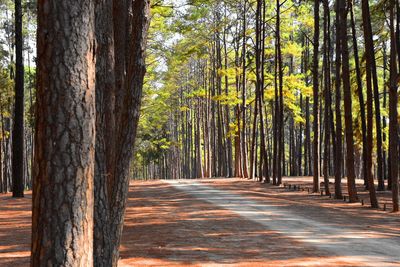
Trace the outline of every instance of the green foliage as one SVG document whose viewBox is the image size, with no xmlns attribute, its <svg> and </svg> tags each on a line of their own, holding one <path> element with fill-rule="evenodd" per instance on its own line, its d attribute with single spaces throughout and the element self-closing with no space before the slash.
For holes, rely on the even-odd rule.
<svg viewBox="0 0 400 267">
<path fill-rule="evenodd" d="M 11 118 L 11 105 L 14 97 L 13 84 L 14 84 L 10 78 L 9 77 L 9 71 L 5 69 L 0 66 L 0 109 L 1 117 L 4 118 Z M 5 135 L 4 137 L 2 132 L 0 132 L 1 139 L 6 138 L 8 138 L 10 134 L 8 131 L 5 131 Z"/>
<path fill-rule="evenodd" d="M 9 73 L 9 71 L 5 69 L 0 66 L 0 93 L 1 97 L 0 104 L 0 108 L 3 116 L 7 117 L 11 116 L 9 108 L 12 101 L 14 95 L 13 88 L 13 82 L 10 78 Z"/>
<path fill-rule="evenodd" d="M 148 65 L 138 137 L 138 156 L 140 160 L 154 161 L 166 155 L 170 149 L 183 147 L 182 136 L 172 136 L 173 129 L 180 133 L 184 124 L 195 126 L 198 122 L 203 123 L 206 118 L 196 117 L 211 106 L 229 110 L 230 119 L 226 131 L 227 136 L 234 137 L 238 130 L 238 122 L 242 122 L 242 118 L 236 119 L 236 107 L 241 104 L 243 91 L 242 78 L 246 73 L 246 97 L 247 113 L 246 122 L 252 121 L 255 101 L 256 78 L 255 37 L 255 1 L 247 1 L 246 20 L 247 28 L 243 37 L 243 1 L 188 0 L 190 1 L 159 1 L 153 8 L 147 61 Z M 313 5 L 311 1 L 289 1 L 282 1 L 280 33 L 284 77 L 283 82 L 284 105 L 285 115 L 294 120 L 296 126 L 305 124 L 304 99 L 309 98 L 312 111 L 313 92 L 311 82 L 311 73 L 314 28 Z M 268 124 L 266 128 L 272 127 L 272 103 L 275 98 L 275 88 L 278 82 L 275 78 L 275 44 L 276 1 L 266 1 L 264 82 L 263 97 Z M 374 30 L 382 117 L 388 118 L 388 97 L 384 108 L 384 88 L 387 84 L 389 73 L 384 68 L 384 56 L 389 55 L 386 6 L 384 1 L 373 1 L 371 5 L 371 18 Z M 358 102 L 354 58 L 351 40 L 349 39 L 353 110 L 354 137 L 357 148 L 361 147 L 362 141 L 359 106 L 366 104 Z M 365 98 L 365 55 L 363 42 L 359 42 L 359 52 L 363 84 L 363 93 Z M 355 6 L 357 40 L 362 40 L 362 25 L 359 6 Z M 332 36 L 336 34 L 334 30 L 335 23 L 334 2 L 329 1 L 331 11 L 330 18 Z M 331 89 L 334 101 L 335 75 L 333 67 Z M 319 61 L 320 82 L 322 80 L 322 54 Z M 322 82 L 320 88 L 322 105 L 324 100 Z M 307 48 L 309 53 L 307 63 L 303 57 Z M 246 70 L 243 74 L 243 58 L 246 58 Z M 247 51 L 242 55 L 243 40 Z M 335 58 L 334 48 L 331 53 L 331 61 Z M 384 127 L 383 131 L 388 137 L 388 127 Z M 303 107 L 300 106 L 300 96 L 303 100 Z M 387 137 L 383 147 L 387 148 Z M 321 33 L 321 53 L 323 35 Z M 310 121 L 315 120 L 311 114 Z M 219 63 L 217 49 L 220 54 Z M 332 47 L 335 41 L 332 37 Z"/>
</svg>

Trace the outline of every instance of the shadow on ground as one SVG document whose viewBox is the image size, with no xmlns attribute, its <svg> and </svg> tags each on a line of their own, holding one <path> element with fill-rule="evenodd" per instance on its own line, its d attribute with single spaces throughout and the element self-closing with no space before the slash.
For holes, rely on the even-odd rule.
<svg viewBox="0 0 400 267">
<path fill-rule="evenodd" d="M 122 241 L 119 266 L 277 266 L 358 266 L 351 263 L 352 257 L 336 257 L 311 245 L 283 235 L 273 231 L 264 225 L 252 221 L 206 201 L 202 201 L 160 180 L 150 182 L 134 182 L 130 188 Z M 296 192 L 288 192 L 281 188 L 265 186 L 250 181 L 224 180 L 209 183 L 210 186 L 224 190 L 223 194 L 238 193 L 245 198 L 263 205 L 263 199 L 278 197 L 273 205 L 282 210 L 290 210 L 303 216 L 307 216 L 308 212 L 317 213 L 320 219 L 335 226 L 343 224 L 373 229 L 387 237 L 391 235 L 395 238 L 399 238 L 399 217 L 344 204 L 330 199 L 307 195 Z M 28 192 L 26 199 L 12 199 L 9 194 L 0 196 L 0 266 L 29 266 L 31 225 L 31 196 Z M 399 266 L 397 262 L 386 266 Z M 360 256 L 353 255 L 355 259 Z"/>
<path fill-rule="evenodd" d="M 28 191 L 25 198 L 21 199 L 13 199 L 10 194 L 0 196 L 0 266 L 6 266 L 4 267 L 12 266 L 16 267 L 23 266 L 29 266 L 30 248 L 31 224 L 31 195 Z"/>
<path fill-rule="evenodd" d="M 314 247 L 287 237 L 270 230 L 262 225 L 246 219 L 234 213 L 193 197 L 164 183 L 155 181 L 136 183 L 130 191 L 127 215 L 123 236 L 123 245 L 121 251 L 121 264 L 126 265 L 181 266 L 196 265 L 201 266 L 210 265 L 219 266 L 223 265 L 244 266 L 298 266 L 304 264 L 308 266 L 324 264 L 329 264 L 339 266 L 357 266 L 348 262 L 351 257 L 344 259 L 335 257 L 324 251 L 318 251 Z M 277 203 L 277 207 L 283 207 L 291 204 Z"/>
</svg>

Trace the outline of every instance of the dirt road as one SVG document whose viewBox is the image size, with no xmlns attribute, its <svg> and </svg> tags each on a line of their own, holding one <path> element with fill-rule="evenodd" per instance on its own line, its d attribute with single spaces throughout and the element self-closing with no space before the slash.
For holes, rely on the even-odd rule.
<svg viewBox="0 0 400 267">
<path fill-rule="evenodd" d="M 267 197 L 262 201 L 251 200 L 244 195 L 205 185 L 199 182 L 187 181 L 167 181 L 172 186 L 189 194 L 199 200 L 206 201 L 222 208 L 230 211 L 256 223 L 263 225 L 266 229 L 274 231 L 284 236 L 303 243 L 316 249 L 328 252 L 330 255 L 339 257 L 350 264 L 361 266 L 400 266 L 400 233 L 394 235 L 367 229 L 356 225 L 343 224 L 335 220 L 335 216 L 329 219 L 329 222 L 319 220 L 319 216 L 313 216 L 314 213 L 307 212 L 307 206 L 289 205 L 279 198 Z"/>
</svg>

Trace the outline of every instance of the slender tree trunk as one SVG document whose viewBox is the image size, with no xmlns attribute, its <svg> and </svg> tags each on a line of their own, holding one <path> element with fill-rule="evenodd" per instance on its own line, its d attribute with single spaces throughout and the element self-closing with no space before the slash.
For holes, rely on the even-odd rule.
<svg viewBox="0 0 400 267">
<path fill-rule="evenodd" d="M 302 176 L 303 174 L 302 170 L 303 148 L 302 148 L 304 143 L 303 142 L 304 135 L 303 134 L 303 123 L 301 122 L 299 126 L 299 133 L 297 143 L 297 174 L 298 176 Z M 301 112 L 303 112 L 303 96 L 304 95 L 300 94 L 299 104 Z"/>
<path fill-rule="evenodd" d="M 311 133 L 310 118 L 310 107 L 309 109 L 310 103 L 310 99 L 307 95 L 306 100 L 306 118 L 305 137 L 305 148 L 304 171 L 304 175 L 307 176 L 312 175 L 311 164 L 311 136 L 310 131 Z"/>
<path fill-rule="evenodd" d="M 223 176 L 227 177 L 228 175 L 227 161 L 226 144 L 225 145 L 226 137 L 225 132 L 224 121 L 223 108 L 219 100 L 217 103 L 217 118 L 218 142 L 219 176 Z M 215 77 L 217 86 L 217 95 L 222 95 L 222 77 L 217 72 L 222 69 L 222 59 L 221 35 L 220 31 L 218 27 L 216 27 L 217 30 L 214 36 L 215 40 L 216 73 Z M 221 15 L 218 9 L 215 13 L 215 20 L 216 24 L 221 24 Z"/>
<path fill-rule="evenodd" d="M 324 41 L 323 52 L 324 60 L 323 58 L 324 81 L 324 99 L 325 103 L 324 116 L 324 154 L 323 167 L 324 183 L 324 187 L 326 195 L 330 195 L 329 184 L 329 158 L 330 136 L 330 121 L 331 99 L 331 91 L 330 62 L 330 23 L 329 4 L 328 0 L 323 0 L 324 12 Z"/>
<path fill-rule="evenodd" d="M 285 163 L 285 155 L 284 132 L 284 109 L 283 86 L 283 68 L 281 47 L 280 20 L 280 9 L 281 5 L 280 0 L 277 0 L 276 3 L 277 7 L 276 30 L 276 36 L 277 70 L 278 74 L 279 94 L 279 113 L 278 120 L 279 118 L 278 127 L 278 141 L 279 143 L 277 167 L 277 185 L 280 185 L 282 182 L 282 177 L 284 169 Z"/>
<path fill-rule="evenodd" d="M 3 113 L 3 109 L 1 109 L 1 115 L 0 113 L 2 129 L 1 127 L 2 132 L 1 133 L 4 138 L 2 140 L 2 146 L 4 155 L 2 163 L 3 162 L 4 163 L 2 172 L 3 180 L 3 185 L 4 191 L 6 194 L 9 190 L 9 179 L 8 181 L 9 175 L 9 138 L 6 137 L 6 129 L 9 123 L 8 124 L 9 119 L 5 119 Z"/>
<path fill-rule="evenodd" d="M 16 62 L 15 92 L 14 119 L 12 141 L 12 165 L 13 197 L 24 197 L 24 75 L 23 52 L 22 18 L 22 9 L 21 0 L 15 0 L 15 40 Z"/>
<path fill-rule="evenodd" d="M 367 95 L 367 170 L 368 186 L 370 197 L 371 207 L 378 208 L 379 206 L 376 194 L 373 176 L 372 171 L 373 166 L 372 161 L 373 139 L 373 101 L 372 80 L 371 82 L 372 74 L 371 66 L 374 59 L 373 46 L 372 33 L 368 0 L 362 0 L 362 13 L 364 32 L 364 36 L 366 47 L 366 73 Z"/>
<path fill-rule="evenodd" d="M 367 167 L 367 128 L 366 123 L 365 104 L 364 99 L 362 82 L 358 49 L 357 38 L 354 17 L 353 0 L 348 0 L 348 2 L 351 18 L 350 20 L 352 32 L 352 36 L 354 55 L 356 71 L 357 85 L 357 92 L 360 105 L 361 120 L 362 130 L 362 154 L 363 162 L 362 166 L 363 171 L 362 172 L 362 176 L 364 180 L 364 184 L 367 185 L 367 171 L 366 173 Z"/>
<path fill-rule="evenodd" d="M 242 69 L 243 71 L 242 78 L 242 131 L 241 139 L 242 145 L 242 156 L 243 174 L 243 178 L 247 178 L 249 177 L 247 164 L 247 158 L 246 123 L 246 108 L 247 110 L 246 101 L 246 48 L 246 44 L 247 40 L 246 36 L 247 24 L 246 20 L 247 4 L 247 0 L 244 0 L 243 15 L 243 29 L 242 33 L 243 37 L 242 50 Z"/>
<path fill-rule="evenodd" d="M 264 93 L 265 71 L 265 35 L 266 27 L 265 23 L 266 13 L 266 4 L 265 0 L 262 0 L 262 17 L 260 25 L 261 29 L 260 47 L 261 49 L 261 58 L 260 62 L 261 66 L 261 78 L 259 86 L 260 95 L 259 99 L 260 121 L 261 149 L 261 164 L 262 166 L 260 178 L 260 183 L 265 176 L 265 182 L 270 183 L 269 171 L 267 150 L 266 147 L 266 131 L 264 122 L 268 115 L 264 111 Z"/>
<path fill-rule="evenodd" d="M 392 181 L 392 192 L 393 208 L 393 212 L 399 212 L 399 187 L 398 170 L 399 166 L 398 163 L 399 159 L 398 148 L 399 143 L 397 107 L 398 107 L 398 94 L 397 90 L 399 77 L 398 76 L 396 57 L 397 50 L 398 50 L 396 38 L 395 27 L 395 0 L 390 0 L 390 33 L 391 41 L 390 70 L 390 86 L 389 91 L 390 95 L 389 102 L 389 114 L 390 120 L 389 135 L 389 149 L 391 165 L 390 174 Z"/>
<path fill-rule="evenodd" d="M 4 184 L 5 178 L 4 180 L 3 169 L 3 137 L 0 141 L 0 193 L 7 193 L 7 187 L 5 182 Z M 1 125 L 1 128 L 3 128 L 3 125 Z M 1 113 L 1 109 L 0 107 L 0 111 Z M 3 130 L 0 131 L 3 132 Z"/>
<path fill-rule="evenodd" d="M 257 152 L 256 145 L 257 133 L 256 135 L 257 130 L 258 112 L 258 98 L 259 96 L 258 89 L 256 89 L 256 93 L 254 111 L 253 121 L 252 134 L 251 144 L 250 151 L 250 178 L 253 179 L 255 178 L 256 160 L 256 156 Z"/>
<path fill-rule="evenodd" d="M 254 111 L 252 135 L 251 151 L 250 170 L 250 177 L 254 179 L 255 177 L 256 161 L 257 149 L 255 149 L 255 145 L 257 137 L 256 133 L 258 126 L 257 128 L 258 113 L 263 111 L 259 109 L 259 103 L 261 95 L 261 91 L 260 87 L 261 83 L 261 58 L 262 48 L 261 44 L 262 32 L 261 18 L 262 6 L 262 0 L 257 0 L 256 17 L 256 41 L 255 46 L 256 68 L 256 85 L 255 92 Z M 261 119 L 262 121 L 262 115 L 260 119 L 260 124 L 262 124 Z M 262 177 L 262 173 L 258 174 Z"/>
<path fill-rule="evenodd" d="M 319 24 L 319 0 L 314 0 L 314 38 L 313 69 L 313 112 L 314 116 L 313 127 L 314 136 L 313 145 L 313 192 L 320 192 L 320 182 L 319 184 L 320 176 L 320 170 L 319 141 L 319 69 L 318 65 L 319 53 L 319 31 L 320 33 Z"/>
<path fill-rule="evenodd" d="M 242 171 L 242 152 L 241 147 L 242 149 L 241 140 L 241 119 L 240 104 L 237 104 L 235 108 L 236 119 L 237 125 L 237 130 L 235 136 L 235 176 L 237 177 L 241 177 L 243 176 Z M 240 68 L 239 63 L 239 43 L 238 43 L 236 48 L 235 49 L 235 62 L 236 68 L 237 70 Z M 240 81 L 238 71 L 237 71 L 236 72 L 235 78 L 236 86 L 236 91 L 239 96 L 240 85 Z"/>
<path fill-rule="evenodd" d="M 342 128 L 341 105 L 341 62 L 342 64 L 341 55 L 341 38 L 339 38 L 339 34 L 341 30 L 342 25 L 340 21 L 339 2 L 341 0 L 337 0 L 335 6 L 336 4 L 336 48 L 335 71 L 335 90 L 336 94 L 335 103 L 336 125 L 336 139 L 335 162 L 335 199 L 343 199 L 341 186 L 343 158 L 342 157 Z"/>
<path fill-rule="evenodd" d="M 226 138 L 227 160 L 227 170 L 228 168 L 227 175 L 229 177 L 233 177 L 233 164 L 232 159 L 233 155 L 232 150 L 232 138 L 230 132 L 230 115 L 229 106 L 225 104 L 225 121 L 226 119 L 225 126 Z M 227 73 L 228 67 L 228 53 L 227 48 L 226 33 L 227 29 L 224 29 L 223 39 L 224 53 L 224 66 Z M 225 75 L 225 95 L 228 96 L 229 92 L 229 80 L 228 75 Z M 225 20 L 227 15 L 226 12 L 226 7 L 225 9 Z"/>
<path fill-rule="evenodd" d="M 311 136 L 310 131 L 311 133 L 310 110 L 310 98 L 311 97 L 307 96 L 305 102 L 305 115 L 306 119 L 305 128 L 305 134 L 304 155 L 304 175 L 307 176 L 312 175 L 311 160 Z M 306 86 L 310 85 L 309 77 L 308 77 L 307 73 L 309 69 L 309 40 L 306 40 L 306 48 L 304 54 L 304 64 L 305 82 Z"/>
<path fill-rule="evenodd" d="M 382 43 L 383 69 L 383 80 L 385 84 L 387 80 L 387 69 L 389 69 L 388 65 L 388 61 L 387 48 L 386 41 L 385 39 Z M 384 180 L 388 180 L 387 190 L 391 190 L 391 184 L 389 179 L 388 178 L 389 173 L 388 166 L 387 155 L 388 155 L 386 150 L 384 146 L 383 151 L 383 176 Z M 388 105 L 388 96 L 387 87 L 388 86 L 384 85 L 383 90 L 383 109 L 386 110 Z M 383 129 L 386 129 L 387 125 L 387 119 L 388 119 L 384 114 L 382 119 Z M 388 139 L 387 135 L 385 131 L 383 131 L 382 135 L 383 143 L 385 144 L 387 139 Z"/>
<path fill-rule="evenodd" d="M 348 10 L 346 7 L 346 0 L 339 0 L 339 11 L 341 18 L 341 22 L 340 33 L 342 57 L 342 71 L 343 87 L 344 97 L 345 119 L 346 152 L 347 181 L 347 184 L 349 196 L 349 201 L 354 203 L 354 202 L 358 201 L 356 186 L 355 181 L 354 156 L 354 143 L 353 136 L 352 113 L 352 100 L 350 78 L 349 55 L 348 45 L 347 30 L 347 16 Z"/>
<path fill-rule="evenodd" d="M 370 18 L 369 6 L 368 1 L 362 0 L 362 11 L 364 31 L 365 45 L 367 63 L 367 72 L 371 72 L 370 73 L 372 80 L 373 90 L 373 94 L 375 109 L 375 116 L 376 138 L 376 142 L 377 152 L 376 150 L 377 166 L 378 192 L 384 190 L 384 186 L 382 164 L 382 133 L 380 113 L 380 108 L 379 93 L 377 73 L 375 55 L 373 40 L 373 36 Z"/>
<path fill-rule="evenodd" d="M 397 40 L 396 44 L 397 50 L 398 68 L 398 72 L 399 72 L 400 66 L 400 51 L 399 53 L 400 45 L 400 5 L 399 1 L 396 1 L 395 5 L 396 5 L 397 16 L 396 23 L 396 40 Z"/>
<path fill-rule="evenodd" d="M 274 104 L 274 112 L 273 116 L 274 120 L 273 125 L 273 177 L 273 185 L 277 185 L 277 181 L 279 168 L 278 165 L 281 164 L 279 154 L 280 139 L 279 135 L 280 131 L 278 130 L 279 128 L 280 105 L 279 100 L 279 91 L 278 78 L 279 72 L 278 67 L 278 57 L 277 44 L 275 44 L 275 63 L 274 86 L 274 91 L 275 95 Z M 277 25 L 279 21 L 277 17 Z M 276 34 L 276 38 L 278 34 L 278 32 L 277 31 Z M 276 13 L 279 14 L 279 12 Z M 279 7 L 279 2 L 278 5 Z"/>
</svg>

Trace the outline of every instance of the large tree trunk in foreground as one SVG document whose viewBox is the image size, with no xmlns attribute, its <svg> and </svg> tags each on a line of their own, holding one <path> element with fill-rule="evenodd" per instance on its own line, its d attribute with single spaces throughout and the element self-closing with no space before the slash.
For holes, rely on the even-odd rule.
<svg viewBox="0 0 400 267">
<path fill-rule="evenodd" d="M 40 0 L 38 4 L 38 66 L 37 121 L 35 135 L 35 169 L 33 195 L 32 254 L 31 266 L 93 266 L 93 189 L 95 134 L 95 90 L 94 25 L 94 8 L 93 1 L 85 0 L 79 1 L 67 0 L 61 2 Z"/>
<path fill-rule="evenodd" d="M 96 89 L 96 155 L 95 178 L 95 209 L 94 244 L 94 260 L 95 266 L 117 266 L 119 255 L 119 248 L 123 225 L 127 195 L 129 184 L 129 172 L 138 122 L 145 67 L 144 58 L 149 20 L 149 0 L 125 1 L 99 0 L 96 3 L 96 36 L 97 40 Z"/>
<path fill-rule="evenodd" d="M 12 165 L 13 197 L 24 197 L 24 76 L 23 53 L 22 19 L 22 11 L 21 0 L 15 0 L 15 37 L 16 65 L 15 88 L 15 96 L 14 119 L 12 139 Z"/>
<path fill-rule="evenodd" d="M 112 9 L 113 5 L 112 0 L 97 0 L 95 8 L 96 56 L 96 132 L 94 196 L 95 194 L 94 211 L 94 266 L 111 266 L 112 262 L 112 245 L 110 241 L 110 204 L 109 185 L 112 178 L 114 155 L 114 143 L 115 127 L 114 116 L 115 94 L 115 76 L 114 43 L 113 18 Z"/>
<path fill-rule="evenodd" d="M 115 110 L 119 117 L 116 117 L 115 168 L 113 173 L 114 179 L 110 197 L 110 223 L 110 241 L 113 248 L 112 253 L 112 265 L 116 267 L 119 256 L 119 248 L 123 226 L 127 196 L 129 185 L 129 174 L 130 164 L 133 154 L 133 150 L 139 116 L 144 74 L 145 76 L 145 51 L 149 21 L 149 0 L 137 0 L 132 3 L 132 15 L 128 20 L 128 25 L 129 37 L 127 41 L 127 47 L 129 48 L 126 52 L 126 75 L 124 79 L 124 84 L 122 88 L 116 87 L 118 97 L 115 103 Z"/>
</svg>

